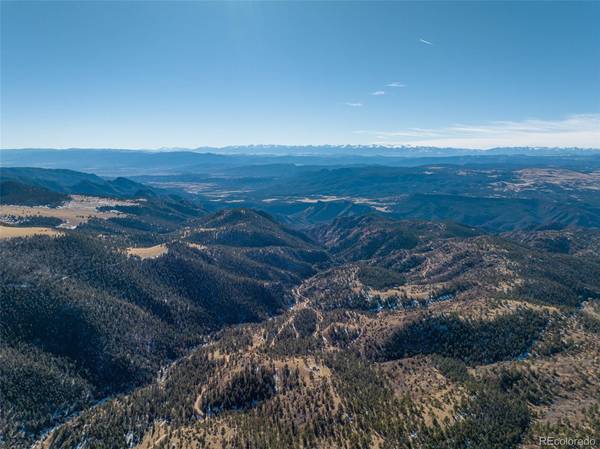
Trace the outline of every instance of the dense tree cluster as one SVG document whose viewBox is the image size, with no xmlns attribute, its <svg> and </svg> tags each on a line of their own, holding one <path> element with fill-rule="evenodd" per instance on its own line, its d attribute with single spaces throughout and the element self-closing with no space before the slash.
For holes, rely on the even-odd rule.
<svg viewBox="0 0 600 449">
<path fill-rule="evenodd" d="M 42 187 L 11 180 L 3 180 L 0 184 L 0 204 L 32 206 L 46 206 L 55 207 L 63 203 L 69 199 L 68 195 L 50 190 Z"/>
<path fill-rule="evenodd" d="M 232 374 L 231 379 L 219 388 L 211 388 L 210 384 L 206 391 L 202 394 L 202 409 L 204 413 L 208 415 L 218 413 L 222 411 L 243 409 L 257 405 L 258 403 L 270 398 L 276 393 L 276 388 L 275 371 L 261 366 L 254 366 L 250 365 L 245 367 L 240 371 Z"/>
<path fill-rule="evenodd" d="M 0 241 L 1 258 L 12 263 L 0 266 L 0 350 L 3 354 L 0 381 L 0 402 L 7 405 L 0 409 L 0 422 L 6 422 L 4 432 L 11 441 L 26 440 L 71 413 L 99 398 L 145 384 L 150 381 L 162 364 L 174 359 L 203 341 L 205 335 L 229 324 L 262 320 L 284 309 L 289 300 L 286 290 L 312 273 L 315 249 L 292 234 L 290 241 L 296 242 L 294 248 L 280 247 L 261 248 L 264 256 L 254 258 L 253 249 L 219 246 L 208 252 L 202 252 L 180 241 L 169 243 L 168 253 L 158 259 L 142 260 L 127 256 L 122 245 L 130 243 L 120 236 L 147 235 L 147 231 L 125 227 L 125 233 L 109 233 L 117 238 L 99 238 L 92 223 L 58 238 L 37 237 Z M 267 252 L 273 252 L 280 262 L 272 264 Z M 27 384 L 32 379 L 39 379 L 37 383 Z"/>
<path fill-rule="evenodd" d="M 401 275 L 394 271 L 379 267 L 367 266 L 361 266 L 358 272 L 358 278 L 363 284 L 378 290 L 386 290 L 386 289 L 404 284 L 407 280 Z"/>
<path fill-rule="evenodd" d="M 516 357 L 526 353 L 547 324 L 548 318 L 538 313 L 524 309 L 509 315 L 503 315 L 491 321 L 466 320 L 455 316 L 435 316 L 427 317 L 406 326 L 393 334 L 383 347 L 383 359 L 395 359 L 420 354 L 437 354 L 462 360 L 471 364 L 480 364 L 491 363 Z"/>
</svg>

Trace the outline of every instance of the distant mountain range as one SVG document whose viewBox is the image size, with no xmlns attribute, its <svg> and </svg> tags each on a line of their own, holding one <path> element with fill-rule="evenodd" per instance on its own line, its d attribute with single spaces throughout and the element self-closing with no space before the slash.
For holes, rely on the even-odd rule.
<svg viewBox="0 0 600 449">
<path fill-rule="evenodd" d="M 380 165 L 393 166 L 416 166 L 432 164 L 497 164 L 528 165 L 551 164 L 556 162 L 573 164 L 579 161 L 600 161 L 600 149 L 566 148 L 537 148 L 529 147 L 476 150 L 449 148 L 417 147 L 352 146 L 281 146 L 255 145 L 237 147 L 182 149 L 178 148 L 155 150 L 100 149 L 0 149 L 0 167 L 28 167 L 69 169 L 113 177 L 122 176 L 180 174 L 187 173 L 206 173 L 215 176 L 237 167 L 278 164 L 314 166 Z"/>
<path fill-rule="evenodd" d="M 530 155 L 534 156 L 588 154 L 592 152 L 600 153 L 600 148 L 556 147 L 552 148 L 546 147 L 501 147 L 484 150 L 480 149 L 468 149 L 447 147 L 405 146 L 371 145 L 319 145 L 299 146 L 277 145 L 248 145 L 248 146 L 208 147 L 201 147 L 187 151 L 206 152 L 218 154 L 292 155 L 350 155 L 373 156 L 416 157 L 482 155 Z M 178 147 L 178 152 L 187 150 Z"/>
<path fill-rule="evenodd" d="M 182 152 L 207 153 L 229 155 L 268 155 L 323 156 L 338 155 L 385 156 L 404 157 L 439 156 L 490 155 L 523 155 L 540 156 L 559 155 L 600 154 L 600 148 L 562 147 L 500 147 L 488 149 L 472 149 L 445 147 L 414 146 L 408 145 L 401 146 L 379 145 L 266 145 L 248 145 L 217 147 L 208 146 L 195 148 L 175 147 L 165 147 L 157 149 L 95 149 L 78 148 L 60 149 L 60 151 L 79 151 L 83 150 L 92 151 L 123 151 L 164 152 Z M 5 149 L 0 151 L 4 152 L 21 151 L 39 151 L 58 150 L 50 148 L 28 148 L 24 149 Z"/>
</svg>

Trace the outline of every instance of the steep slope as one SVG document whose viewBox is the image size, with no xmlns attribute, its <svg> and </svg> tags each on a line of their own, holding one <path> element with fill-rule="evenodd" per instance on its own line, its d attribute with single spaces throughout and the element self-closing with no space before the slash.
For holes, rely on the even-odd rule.
<svg viewBox="0 0 600 449">
<path fill-rule="evenodd" d="M 106 234 L 98 235 L 87 225 L 56 238 L 33 237 L 0 241 L 0 256 L 11 263 L 0 265 L 0 349 L 3 361 L 0 382 L 0 401 L 5 405 L 0 412 L 0 422 L 6 445 L 21 445 L 74 411 L 90 405 L 94 400 L 149 382 L 162 365 L 202 342 L 208 333 L 234 323 L 264 320 L 284 310 L 291 300 L 290 289 L 307 276 L 314 274 L 316 263 L 327 263 L 326 255 L 298 233 L 290 233 L 264 215 L 247 211 L 242 213 L 217 214 L 202 220 L 214 227 L 218 224 L 236 229 L 247 229 L 247 214 L 264 223 L 255 245 L 245 239 L 240 247 L 224 238 L 199 244 L 186 239 L 195 223 L 170 233 L 164 252 L 156 257 L 144 259 L 127 255 L 123 237 L 129 235 L 127 228 L 120 229 L 118 235 Z M 30 378 L 41 380 L 40 384 L 28 384 Z"/>
<path fill-rule="evenodd" d="M 368 448 L 387 447 L 428 449 L 466 447 L 500 449 L 534 441 L 537 426 L 548 426 L 547 431 L 597 432 L 598 412 L 592 405 L 597 398 L 600 345 L 592 331 L 581 331 L 582 313 L 564 314 L 549 308 L 537 308 L 524 301 L 515 309 L 514 303 L 468 302 L 438 302 L 424 308 L 373 313 L 344 310 L 319 310 L 300 296 L 296 307 L 266 323 L 241 326 L 219 333 L 206 345 L 170 366 L 153 384 L 93 408 L 51 433 L 38 448 L 69 448 L 84 443 L 100 449 L 131 446 L 140 449 L 165 446 L 189 449 L 212 448 Z M 579 410 L 584 414 L 576 423 L 565 425 L 553 418 L 551 411 L 560 405 L 562 414 Z M 568 367 L 577 360 L 582 361 L 576 370 Z"/>
<path fill-rule="evenodd" d="M 243 247 L 284 246 L 295 248 L 305 248 L 311 246 L 310 241 L 301 233 L 283 227 L 272 219 L 268 214 L 250 209 L 225 209 L 214 214 L 203 218 L 198 222 L 198 226 L 192 229 L 188 238 L 192 241 L 202 244 L 208 243 L 213 244 L 232 244 Z"/>
<path fill-rule="evenodd" d="M 443 223 L 416 221 L 404 221 L 372 214 L 353 217 L 343 217 L 333 221 L 331 225 L 319 227 L 314 232 L 315 238 L 333 253 L 347 260 L 355 261 L 385 255 L 395 250 L 411 249 L 421 243 L 433 240 L 455 237 L 465 237 L 479 235 L 481 231 L 451 222 Z"/>
<path fill-rule="evenodd" d="M 16 181 L 2 181 L 0 184 L 0 204 L 24 205 L 31 206 L 37 206 L 41 205 L 48 206 L 58 206 L 68 199 L 68 195 L 55 192 L 45 188 Z"/>
<path fill-rule="evenodd" d="M 329 270 L 316 273 L 291 290 L 296 303 L 289 309 L 265 322 L 236 326 L 213 334 L 207 343 L 162 371 L 157 381 L 90 409 L 54 431 L 37 446 L 52 449 L 86 444 L 100 449 L 126 446 L 144 449 L 155 447 L 210 448 L 384 448 L 423 449 L 469 447 L 500 449 L 535 443 L 536 432 L 580 432 L 596 436 L 600 414 L 593 404 L 598 401 L 600 346 L 598 338 L 600 283 L 600 266 L 584 256 L 544 252 L 498 236 L 477 235 L 469 228 L 445 224 L 398 222 L 377 217 L 339 220 L 331 229 L 319 231 L 333 252 L 347 260 Z M 216 228 L 227 223 L 237 224 L 235 212 L 207 219 Z M 194 247 L 212 257 L 221 257 L 220 245 Z M 378 274 L 390 280 L 392 272 L 403 277 L 388 285 L 376 278 Z M 359 274 L 366 266 L 377 271 L 366 276 Z M 257 250 L 246 245 L 236 250 Z M 250 222 L 262 219 L 251 214 Z M 567 423 L 563 417 L 578 417 Z M 398 242 L 388 244 L 398 234 Z"/>
<path fill-rule="evenodd" d="M 367 205 L 359 204 L 344 200 L 334 201 L 316 201 L 308 203 L 307 202 L 271 201 L 255 203 L 253 207 L 263 210 L 276 217 L 278 221 L 285 223 L 296 228 L 308 229 L 316 224 L 329 223 L 339 217 L 366 215 L 373 212 L 373 208 Z"/>
<path fill-rule="evenodd" d="M 443 298 L 468 297 L 497 297 L 510 298 L 512 294 L 534 302 L 566 308 L 576 307 L 588 297 L 600 298 L 600 264 L 596 258 L 588 255 L 598 250 L 594 240 L 589 240 L 585 251 L 573 252 L 573 256 L 542 251 L 506 237 L 538 234 L 508 234 L 505 238 L 492 235 L 481 235 L 474 229 L 450 223 L 398 221 L 375 216 L 336 220 L 330 228 L 320 228 L 317 235 L 324 245 L 344 263 L 312 278 L 310 283 L 303 286 L 308 291 L 320 292 L 315 297 L 316 305 L 325 308 L 345 307 L 367 309 L 382 307 L 410 306 L 413 301 L 428 301 Z M 574 234 L 567 231 L 560 231 L 565 237 Z"/>
<path fill-rule="evenodd" d="M 20 167 L 0 167 L 0 177 L 4 180 L 11 180 L 61 193 L 127 198 L 154 195 L 153 189 L 145 185 L 123 178 L 117 178 L 113 180 L 107 180 L 96 175 L 69 170 Z"/>
<path fill-rule="evenodd" d="M 526 231 L 507 233 L 505 236 L 526 246 L 545 252 L 563 254 L 569 254 L 581 257 L 593 258 L 597 259 L 600 258 L 600 230 L 594 229 L 575 228 L 561 231 L 553 230 L 524 232 Z"/>
</svg>

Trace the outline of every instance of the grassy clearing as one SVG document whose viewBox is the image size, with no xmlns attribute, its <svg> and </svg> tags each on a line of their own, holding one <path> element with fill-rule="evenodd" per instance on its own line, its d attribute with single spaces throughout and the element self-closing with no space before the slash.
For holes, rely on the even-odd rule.
<svg viewBox="0 0 600 449">
<path fill-rule="evenodd" d="M 43 227 L 15 227 L 1 226 L 0 224 L 0 239 L 7 239 L 19 237 L 27 237 L 37 235 L 58 236 L 63 234 L 61 232 L 51 228 Z"/>
<path fill-rule="evenodd" d="M 148 259 L 160 257 L 168 252 L 168 247 L 164 244 L 154 245 L 156 246 L 146 247 L 131 247 L 127 249 L 127 254 L 130 256 L 134 256 L 138 257 L 142 259 Z"/>
</svg>

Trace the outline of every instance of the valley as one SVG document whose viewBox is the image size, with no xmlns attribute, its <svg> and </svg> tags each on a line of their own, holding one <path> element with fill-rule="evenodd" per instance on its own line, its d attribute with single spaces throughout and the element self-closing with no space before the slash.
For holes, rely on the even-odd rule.
<svg viewBox="0 0 600 449">
<path fill-rule="evenodd" d="M 452 199 L 413 214 L 406 209 L 411 194 L 391 198 L 371 174 L 368 196 L 352 196 L 365 187 L 323 184 L 323 194 L 301 193 L 293 197 L 278 187 L 261 199 L 258 189 L 237 188 L 231 203 L 210 200 L 206 190 L 183 192 L 163 184 L 106 179 L 75 172 L 11 168 L 2 181 L 12 183 L 1 204 L 0 275 L 0 395 L 0 446 L 11 448 L 285 448 L 534 448 L 539 434 L 597 436 L 600 431 L 600 341 L 598 337 L 600 318 L 600 231 L 594 225 L 597 198 L 587 195 L 591 185 L 547 182 L 543 200 L 527 189 L 512 189 L 496 203 L 501 217 L 474 220 L 470 218 L 495 213 L 486 210 L 497 186 L 493 180 L 456 220 L 455 195 L 473 195 L 467 174 L 461 192 L 450 185 L 441 193 L 428 192 L 420 195 Z M 413 174 L 393 174 L 394 185 L 411 182 Z M 552 208 L 530 208 L 537 200 L 562 208 L 556 217 Z M 562 203 L 563 194 L 578 198 L 577 203 Z M 413 170 L 431 173 L 430 166 Z"/>
</svg>

